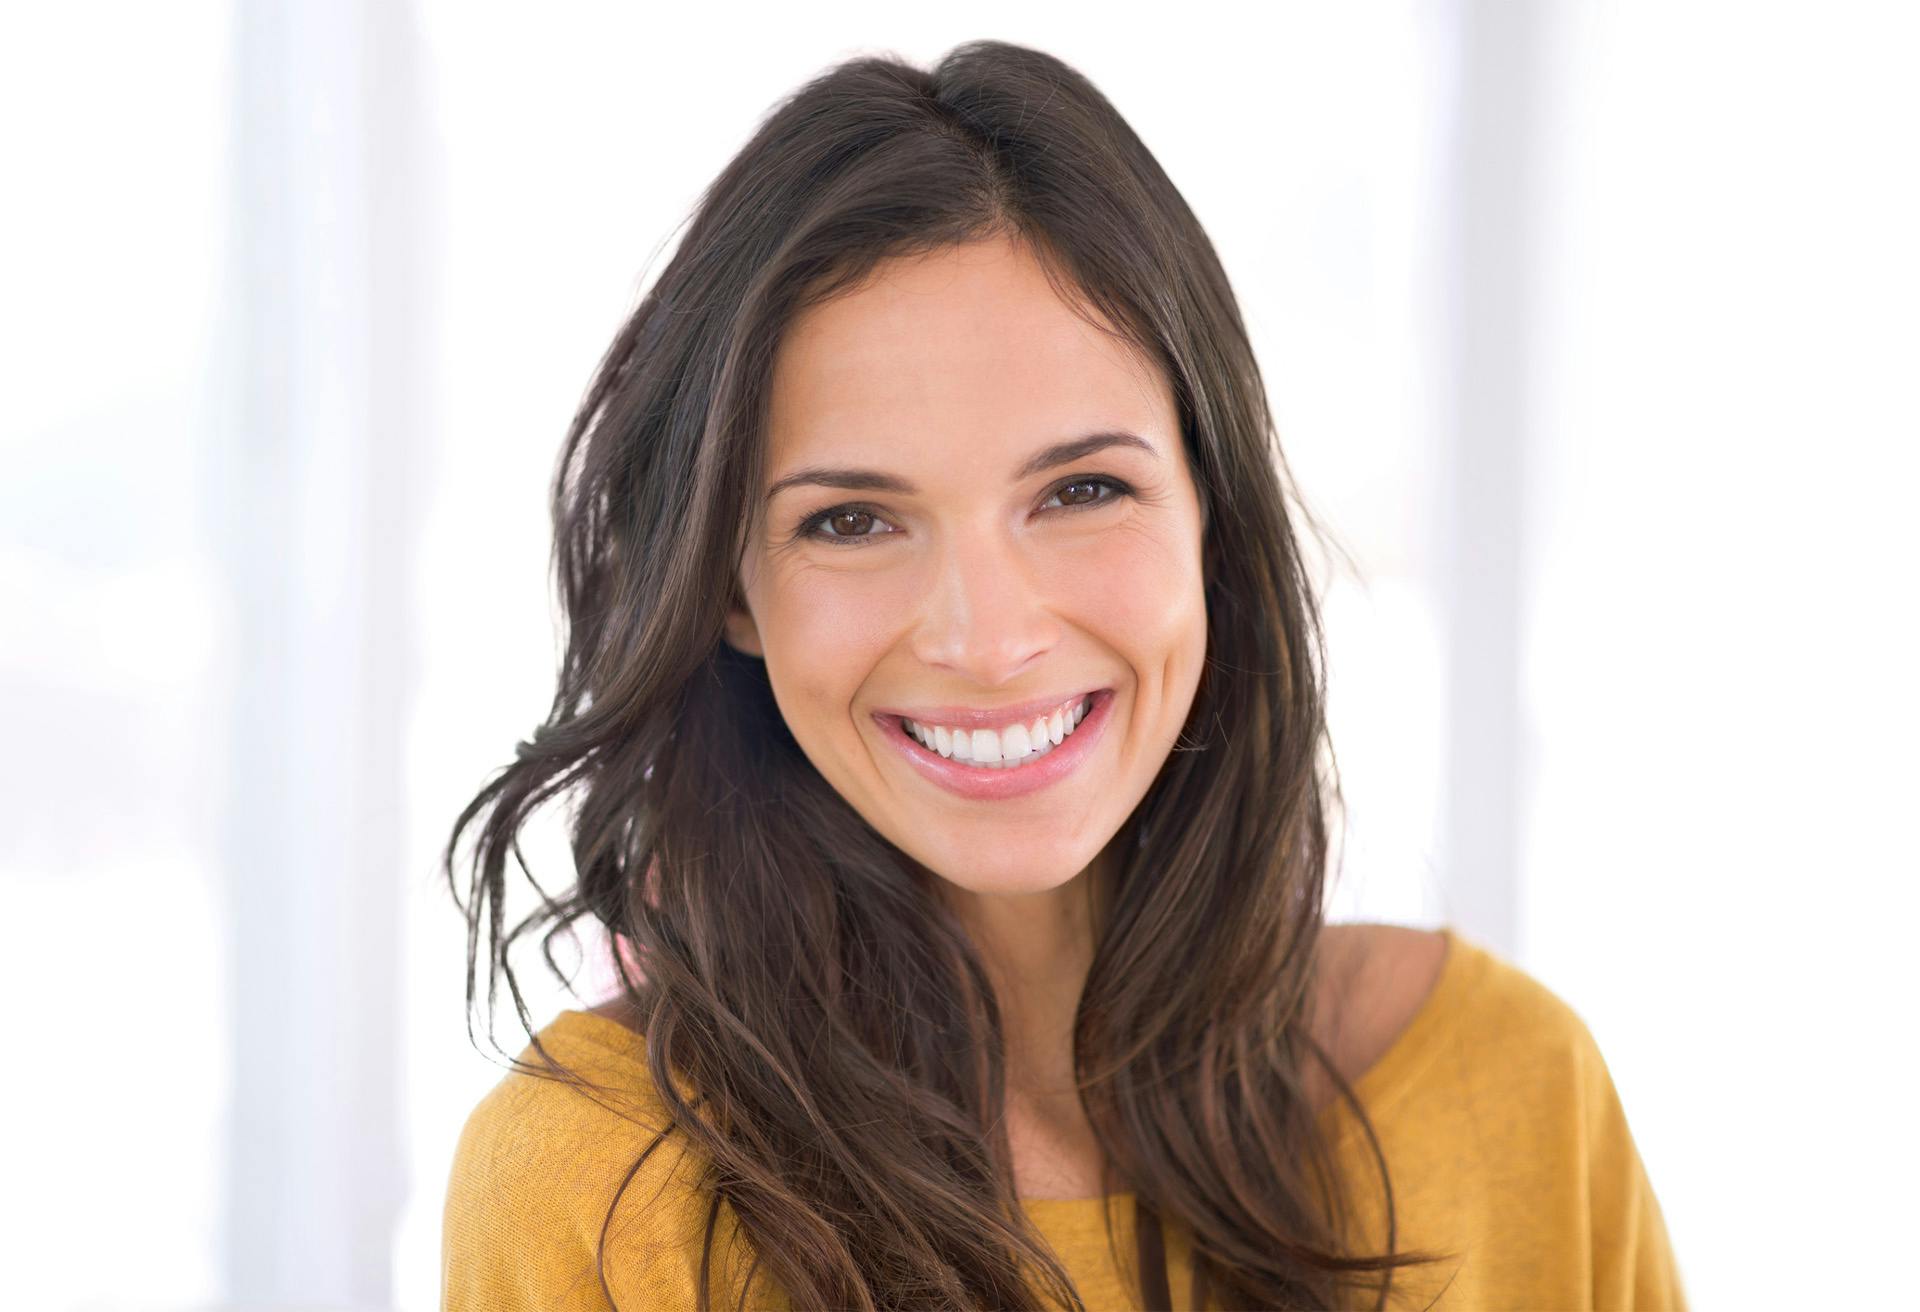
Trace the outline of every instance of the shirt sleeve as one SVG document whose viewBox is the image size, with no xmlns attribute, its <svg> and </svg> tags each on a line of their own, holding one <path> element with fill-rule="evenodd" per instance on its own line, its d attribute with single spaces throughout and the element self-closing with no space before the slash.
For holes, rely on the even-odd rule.
<svg viewBox="0 0 1920 1312">
<path fill-rule="evenodd" d="M 1663 1213 L 1629 1128 L 1620 1097 L 1596 1043 L 1582 1025 L 1581 1063 L 1589 1162 L 1589 1192 L 1592 1230 L 1593 1308 L 1686 1311 L 1687 1301 Z"/>
</svg>

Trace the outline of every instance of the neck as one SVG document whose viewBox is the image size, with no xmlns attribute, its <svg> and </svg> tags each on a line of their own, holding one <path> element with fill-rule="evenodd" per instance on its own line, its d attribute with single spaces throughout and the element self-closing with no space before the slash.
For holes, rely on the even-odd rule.
<svg viewBox="0 0 1920 1312">
<path fill-rule="evenodd" d="M 1009 1096 L 1036 1100 L 1077 1099 L 1072 1059 L 1073 1023 L 1092 959 L 1101 909 L 1096 903 L 1111 865 L 1105 852 L 1094 863 L 1062 885 L 1035 893 L 983 894 L 946 885 L 947 895 L 982 960 L 1000 1008 L 1006 1040 L 1006 1074 Z"/>
</svg>

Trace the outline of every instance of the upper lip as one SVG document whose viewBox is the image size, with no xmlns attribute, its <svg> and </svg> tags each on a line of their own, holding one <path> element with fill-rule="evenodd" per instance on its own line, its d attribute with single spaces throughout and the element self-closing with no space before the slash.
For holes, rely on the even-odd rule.
<svg viewBox="0 0 1920 1312">
<path fill-rule="evenodd" d="M 877 715 L 903 717 L 921 725 L 973 729 L 996 729 L 1018 723 L 1023 724 L 1100 690 L 1096 688 L 1050 695 L 1001 707 L 982 709 L 960 706 L 886 707 L 874 711 Z"/>
</svg>

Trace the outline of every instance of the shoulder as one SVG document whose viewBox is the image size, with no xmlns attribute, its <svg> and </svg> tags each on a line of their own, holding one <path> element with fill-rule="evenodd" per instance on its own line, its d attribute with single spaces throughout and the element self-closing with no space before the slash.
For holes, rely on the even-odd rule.
<svg viewBox="0 0 1920 1312">
<path fill-rule="evenodd" d="M 1514 1073 L 1535 1069 L 1561 1080 L 1570 1071 L 1589 1079 L 1605 1071 L 1594 1036 L 1575 1007 L 1541 980 L 1495 952 L 1448 930 L 1456 960 L 1450 963 L 1435 994 L 1443 1014 L 1435 1017 L 1437 1034 L 1447 1037 L 1460 1052 L 1493 1061 Z"/>
<path fill-rule="evenodd" d="M 1449 928 L 1437 978 L 1422 1001 L 1418 984 L 1378 986 L 1383 1029 L 1401 1028 L 1353 1083 L 1374 1134 L 1363 1137 L 1342 1103 L 1336 1113 L 1354 1179 L 1375 1179 L 1372 1142 L 1391 1165 L 1392 1202 L 1406 1246 L 1469 1251 L 1453 1296 L 1464 1306 L 1686 1306 L 1663 1216 L 1606 1062 L 1588 1025 L 1573 1006 L 1537 977 Z M 1432 966 L 1434 947 L 1362 932 L 1353 935 L 1353 978 L 1416 980 Z M 1388 1243 L 1381 1207 L 1368 1203 L 1371 1244 Z"/>
<path fill-rule="evenodd" d="M 553 1059 L 581 1080 L 550 1070 L 530 1044 L 513 1068 L 471 1109 L 459 1138 L 449 1175 L 443 1213 L 443 1289 L 446 1308 L 474 1309 L 508 1306 L 602 1307 L 599 1259 L 603 1232 L 607 1235 L 607 1278 L 613 1289 L 639 1289 L 649 1298 L 677 1297 L 691 1289 L 706 1219 L 702 1162 L 676 1130 L 647 1072 L 636 1035 L 627 1044 L 611 1021 L 582 1012 L 565 1012 L 537 1035 Z"/>
<path fill-rule="evenodd" d="M 1596 1039 L 1578 1011 L 1540 979 L 1450 927 L 1431 931 L 1383 925 L 1328 926 L 1319 964 L 1324 993 L 1316 1002 L 1316 1035 L 1370 1112 L 1441 1105 L 1526 1106 L 1532 1119 L 1618 1115 L 1618 1101 Z"/>
<path fill-rule="evenodd" d="M 617 1027 L 583 1012 L 564 1012 L 536 1036 L 559 1067 L 551 1068 L 536 1046 L 529 1045 L 502 1078 L 472 1110 L 463 1129 L 455 1166 L 478 1172 L 488 1181 L 520 1183 L 504 1173 L 533 1168 L 579 1175 L 607 1170 L 629 1146 L 647 1144 L 671 1122 L 648 1072 L 637 1035 L 624 1045 Z"/>
<path fill-rule="evenodd" d="M 1375 923 L 1325 925 L 1316 966 L 1317 993 L 1310 1030 L 1348 1081 L 1376 1099 L 1397 1095 L 1405 1086 L 1439 1077 L 1429 1066 L 1443 1057 L 1481 1071 L 1501 1070 L 1516 1089 L 1521 1075 L 1564 1084 L 1573 1072 L 1590 1081 L 1604 1069 L 1591 1032 L 1574 1008 L 1537 978 L 1450 927 L 1430 930 Z M 1330 1083 L 1310 1080 L 1321 1092 L 1317 1105 L 1332 1097 Z"/>
<path fill-rule="evenodd" d="M 1449 956 L 1449 937 L 1442 931 L 1367 922 L 1328 924 L 1322 928 L 1316 970 L 1316 997 L 1309 1029 L 1346 1081 L 1355 1082 L 1379 1064 L 1436 992 Z M 1333 1095 L 1332 1085 L 1317 1065 L 1308 1068 L 1313 1104 L 1324 1105 Z"/>
</svg>

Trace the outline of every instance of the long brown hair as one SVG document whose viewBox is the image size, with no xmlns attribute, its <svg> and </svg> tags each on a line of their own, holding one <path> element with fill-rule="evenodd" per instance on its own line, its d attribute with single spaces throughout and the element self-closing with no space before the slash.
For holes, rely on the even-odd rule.
<svg viewBox="0 0 1920 1312">
<path fill-rule="evenodd" d="M 810 765 L 779 715 L 763 664 L 720 641 L 763 458 L 773 349 L 794 314 L 856 284 L 883 259 L 1003 234 L 1029 244 L 1063 298 L 1152 356 L 1172 379 L 1185 446 L 1204 509 L 1208 657 L 1182 739 L 1126 825 L 1074 1029 L 1074 1065 L 1110 1174 L 1135 1195 L 1147 1306 L 1168 1306 L 1159 1218 L 1190 1227 L 1195 1276 L 1232 1307 L 1385 1306 L 1394 1269 L 1432 1255 L 1350 1253 L 1348 1192 L 1305 1091 L 1305 1062 L 1318 1061 L 1367 1133 L 1394 1225 L 1385 1159 L 1354 1093 L 1309 1032 L 1336 778 L 1325 736 L 1322 636 L 1263 383 L 1229 281 L 1199 222 L 1140 139 L 1092 83 L 1054 57 L 1011 44 L 978 40 L 923 70 L 888 57 L 860 57 L 827 70 L 779 104 L 701 197 L 677 250 L 617 335 L 571 425 L 552 490 L 557 578 L 567 637 L 551 714 L 457 818 L 443 864 L 467 918 L 469 1026 L 484 936 L 489 1013 L 503 977 L 534 1047 L 548 1062 L 507 956 L 516 941 L 539 930 L 549 966 L 555 938 L 589 915 L 608 930 L 657 1093 L 770 1273 L 798 1308 L 1030 1308 L 1032 1271 L 1057 1303 L 1080 1308 L 1072 1283 L 1018 1206 L 1004 1129 L 1001 1017 L 980 958 L 921 867 L 878 834 Z M 504 868 L 530 815 L 557 795 L 567 797 L 577 884 L 508 928 Z M 462 833 L 479 820 L 468 897 L 453 874 Z"/>
</svg>

